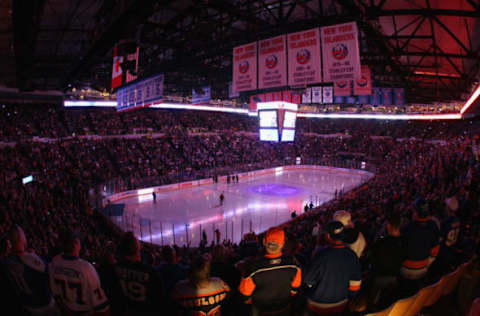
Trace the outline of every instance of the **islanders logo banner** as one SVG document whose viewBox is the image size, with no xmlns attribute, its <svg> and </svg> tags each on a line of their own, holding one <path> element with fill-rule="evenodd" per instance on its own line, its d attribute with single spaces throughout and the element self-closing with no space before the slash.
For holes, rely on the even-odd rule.
<svg viewBox="0 0 480 316">
<path fill-rule="evenodd" d="M 243 91 L 256 90 L 257 88 L 257 42 L 253 42 L 245 45 L 234 47 L 233 52 L 233 78 L 232 82 L 233 92 L 236 93 Z"/>
<path fill-rule="evenodd" d="M 336 81 L 338 82 L 334 82 L 334 95 L 337 96 L 350 96 L 351 94 L 351 81 Z"/>
<path fill-rule="evenodd" d="M 322 81 L 321 72 L 320 43 L 319 28 L 293 33 L 287 34 L 288 50 L 288 85 L 293 86 L 305 86 L 312 83 L 317 83 Z"/>
<path fill-rule="evenodd" d="M 279 36 L 263 40 L 258 42 L 258 59 L 259 64 L 258 71 L 259 89 L 278 87 L 287 85 L 287 79 L 286 40 L 286 35 Z"/>
<path fill-rule="evenodd" d="M 324 82 L 331 82 L 357 80 L 361 80 L 360 56 L 359 52 L 358 35 L 358 30 L 355 22 L 333 25 L 320 28 L 322 44 L 323 68 Z"/>
<path fill-rule="evenodd" d="M 361 79 L 353 81 L 354 85 L 354 95 L 371 95 L 372 93 L 371 71 L 369 67 L 365 65 L 362 65 L 361 68 Z"/>
</svg>

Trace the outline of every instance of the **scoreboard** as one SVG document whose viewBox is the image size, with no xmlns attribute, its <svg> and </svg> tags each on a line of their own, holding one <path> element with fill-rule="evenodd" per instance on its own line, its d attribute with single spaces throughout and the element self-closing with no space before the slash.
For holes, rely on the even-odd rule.
<svg viewBox="0 0 480 316">
<path fill-rule="evenodd" d="M 144 107 L 148 107 L 153 104 L 161 102 L 163 98 L 164 74 L 159 74 L 154 76 L 130 83 L 119 88 L 117 92 L 117 111 L 124 111 Z"/>
<path fill-rule="evenodd" d="M 261 141 L 284 142 L 289 142 L 294 141 L 295 136 L 296 116 L 298 108 L 297 104 L 280 101 L 274 101 L 272 102 L 261 102 L 257 104 L 258 115 L 259 119 L 259 135 Z"/>
</svg>

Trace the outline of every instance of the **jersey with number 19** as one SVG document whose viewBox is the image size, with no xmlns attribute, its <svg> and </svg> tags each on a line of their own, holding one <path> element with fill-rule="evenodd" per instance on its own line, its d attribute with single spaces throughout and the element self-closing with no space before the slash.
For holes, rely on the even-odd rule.
<svg viewBox="0 0 480 316">
<path fill-rule="evenodd" d="M 88 315 L 96 311 L 104 311 L 109 307 L 109 303 L 100 284 L 98 275 L 94 267 L 88 262 L 79 258 L 66 255 L 58 255 L 52 261 L 49 268 L 49 274 L 51 290 L 57 300 L 68 313 L 73 315 L 77 314 Z"/>
</svg>

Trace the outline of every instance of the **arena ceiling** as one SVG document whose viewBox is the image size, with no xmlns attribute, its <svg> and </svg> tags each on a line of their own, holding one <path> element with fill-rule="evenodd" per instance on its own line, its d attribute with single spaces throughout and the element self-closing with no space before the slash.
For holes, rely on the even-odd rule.
<svg viewBox="0 0 480 316">
<path fill-rule="evenodd" d="M 412 103 L 457 100 L 465 100 L 479 81 L 480 59 L 480 0 L 174 0 L 62 0 L 30 0 L 27 7 L 23 1 L 0 0 L 0 42 L 1 66 L 0 83 L 23 90 L 42 89 L 65 89 L 69 86 L 89 86 L 100 89 L 109 88 L 112 65 L 112 47 L 121 39 L 135 40 L 140 46 L 140 77 L 157 72 L 165 72 L 167 80 L 180 90 L 189 91 L 193 87 L 208 83 L 215 87 L 225 86 L 231 79 L 231 53 L 234 46 L 280 34 L 349 21 L 357 21 L 361 34 L 360 42 L 362 63 L 373 67 L 374 83 L 379 86 L 403 87 L 407 88 L 407 101 Z"/>
</svg>

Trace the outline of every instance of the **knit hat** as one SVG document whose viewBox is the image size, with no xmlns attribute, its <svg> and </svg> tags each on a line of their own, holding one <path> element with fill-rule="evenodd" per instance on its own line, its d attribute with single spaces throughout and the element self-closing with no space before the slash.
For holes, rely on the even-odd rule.
<svg viewBox="0 0 480 316">
<path fill-rule="evenodd" d="M 278 227 L 273 227 L 275 228 L 271 228 L 268 230 L 264 239 L 265 244 L 275 244 L 278 246 L 282 246 L 285 242 L 285 234 L 282 228 Z"/>
</svg>

